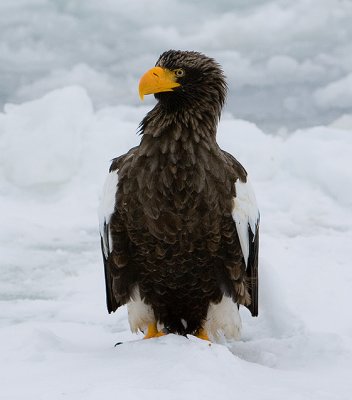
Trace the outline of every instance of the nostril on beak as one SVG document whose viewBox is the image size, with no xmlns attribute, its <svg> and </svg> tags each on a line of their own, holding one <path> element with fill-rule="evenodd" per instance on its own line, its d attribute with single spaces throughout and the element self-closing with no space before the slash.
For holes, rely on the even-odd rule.
<svg viewBox="0 0 352 400">
<path fill-rule="evenodd" d="M 157 73 L 153 72 L 153 75 L 157 77 L 159 77 L 159 75 Z"/>
</svg>

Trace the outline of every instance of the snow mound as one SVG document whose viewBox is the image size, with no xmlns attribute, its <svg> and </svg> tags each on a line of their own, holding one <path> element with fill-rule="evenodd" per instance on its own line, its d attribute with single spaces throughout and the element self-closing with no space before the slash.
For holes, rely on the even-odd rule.
<svg viewBox="0 0 352 400">
<path fill-rule="evenodd" d="M 334 128 L 347 131 L 352 131 L 352 114 L 344 114 L 330 124 L 330 128 Z"/>
<path fill-rule="evenodd" d="M 317 103 L 320 107 L 324 109 L 328 109 L 332 107 L 339 108 L 347 110 L 351 106 L 352 102 L 352 72 L 342 78 L 335 81 L 331 82 L 327 85 L 317 90 L 314 95 Z"/>
<path fill-rule="evenodd" d="M 58 89 L 38 99 L 19 105 L 7 104 L 0 120 L 0 131 L 2 135 L 2 147 L 4 155 L 1 162 L 5 176 L 10 182 L 22 187 L 30 187 L 34 185 L 53 185 L 67 182 L 79 168 L 82 148 L 82 136 L 92 116 L 92 103 L 85 90 L 80 87 L 67 87 L 62 89 Z"/>
</svg>

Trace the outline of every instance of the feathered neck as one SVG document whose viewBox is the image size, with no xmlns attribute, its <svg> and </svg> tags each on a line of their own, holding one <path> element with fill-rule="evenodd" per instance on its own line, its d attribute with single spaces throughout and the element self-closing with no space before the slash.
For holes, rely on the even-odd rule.
<svg viewBox="0 0 352 400">
<path fill-rule="evenodd" d="M 207 111 L 204 107 L 194 108 L 177 107 L 171 110 L 168 104 L 158 102 L 154 108 L 146 115 L 140 124 L 139 129 L 140 134 L 157 137 L 173 132 L 173 136 L 185 136 L 189 139 L 194 139 L 197 143 L 199 139 L 213 142 L 216 140 L 216 133 L 218 122 L 220 115 L 220 111 L 211 105 Z"/>
</svg>

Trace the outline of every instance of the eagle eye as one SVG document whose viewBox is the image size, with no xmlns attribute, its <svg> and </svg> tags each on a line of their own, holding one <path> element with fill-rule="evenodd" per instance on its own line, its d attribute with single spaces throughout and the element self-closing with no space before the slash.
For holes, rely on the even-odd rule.
<svg viewBox="0 0 352 400">
<path fill-rule="evenodd" d="M 183 69 L 179 68 L 177 69 L 175 69 L 174 72 L 175 76 L 178 77 L 183 77 L 185 75 L 185 71 Z"/>
</svg>

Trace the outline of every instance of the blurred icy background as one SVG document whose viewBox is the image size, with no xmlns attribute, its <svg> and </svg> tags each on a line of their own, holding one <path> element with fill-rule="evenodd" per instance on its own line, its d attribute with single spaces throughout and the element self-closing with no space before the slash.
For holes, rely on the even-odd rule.
<svg viewBox="0 0 352 400">
<path fill-rule="evenodd" d="M 352 254 L 352 0 L 249 1 L 113 0 L 0 0 L 0 98 L 0 142 L 0 400 L 97 400 L 115 395 L 118 399 L 210 400 L 236 397 L 246 400 L 351 400 L 352 387 L 352 317 Z M 160 53 L 168 48 L 195 49 L 213 56 L 222 64 L 229 79 L 229 101 L 218 130 L 218 143 L 242 162 L 251 175 L 261 213 L 260 288 L 260 316 L 253 319 L 242 309 L 244 339 L 226 348 L 170 335 L 153 341 L 141 341 L 113 348 L 115 341 L 136 339 L 129 333 L 126 311 L 123 307 L 114 315 L 106 314 L 103 271 L 98 234 L 97 205 L 110 160 L 140 142 L 136 132 L 138 123 L 155 102 L 151 95 L 141 105 L 137 93 L 138 77 L 154 64 Z"/>
<path fill-rule="evenodd" d="M 230 93 L 227 110 L 237 117 L 251 120 L 266 130 L 276 131 L 280 127 L 296 128 L 329 123 L 352 108 L 352 2 L 348 0 L 266 0 L 219 0 L 215 1 L 199 0 L 188 1 L 184 0 L 0 0 L 0 104 L 7 102 L 20 102 L 38 97 L 52 89 L 70 84 L 79 84 L 86 88 L 96 107 L 121 104 L 137 104 L 136 81 L 145 68 L 154 64 L 158 55 L 168 48 L 198 50 L 216 58 L 223 66 L 229 81 Z"/>
</svg>

